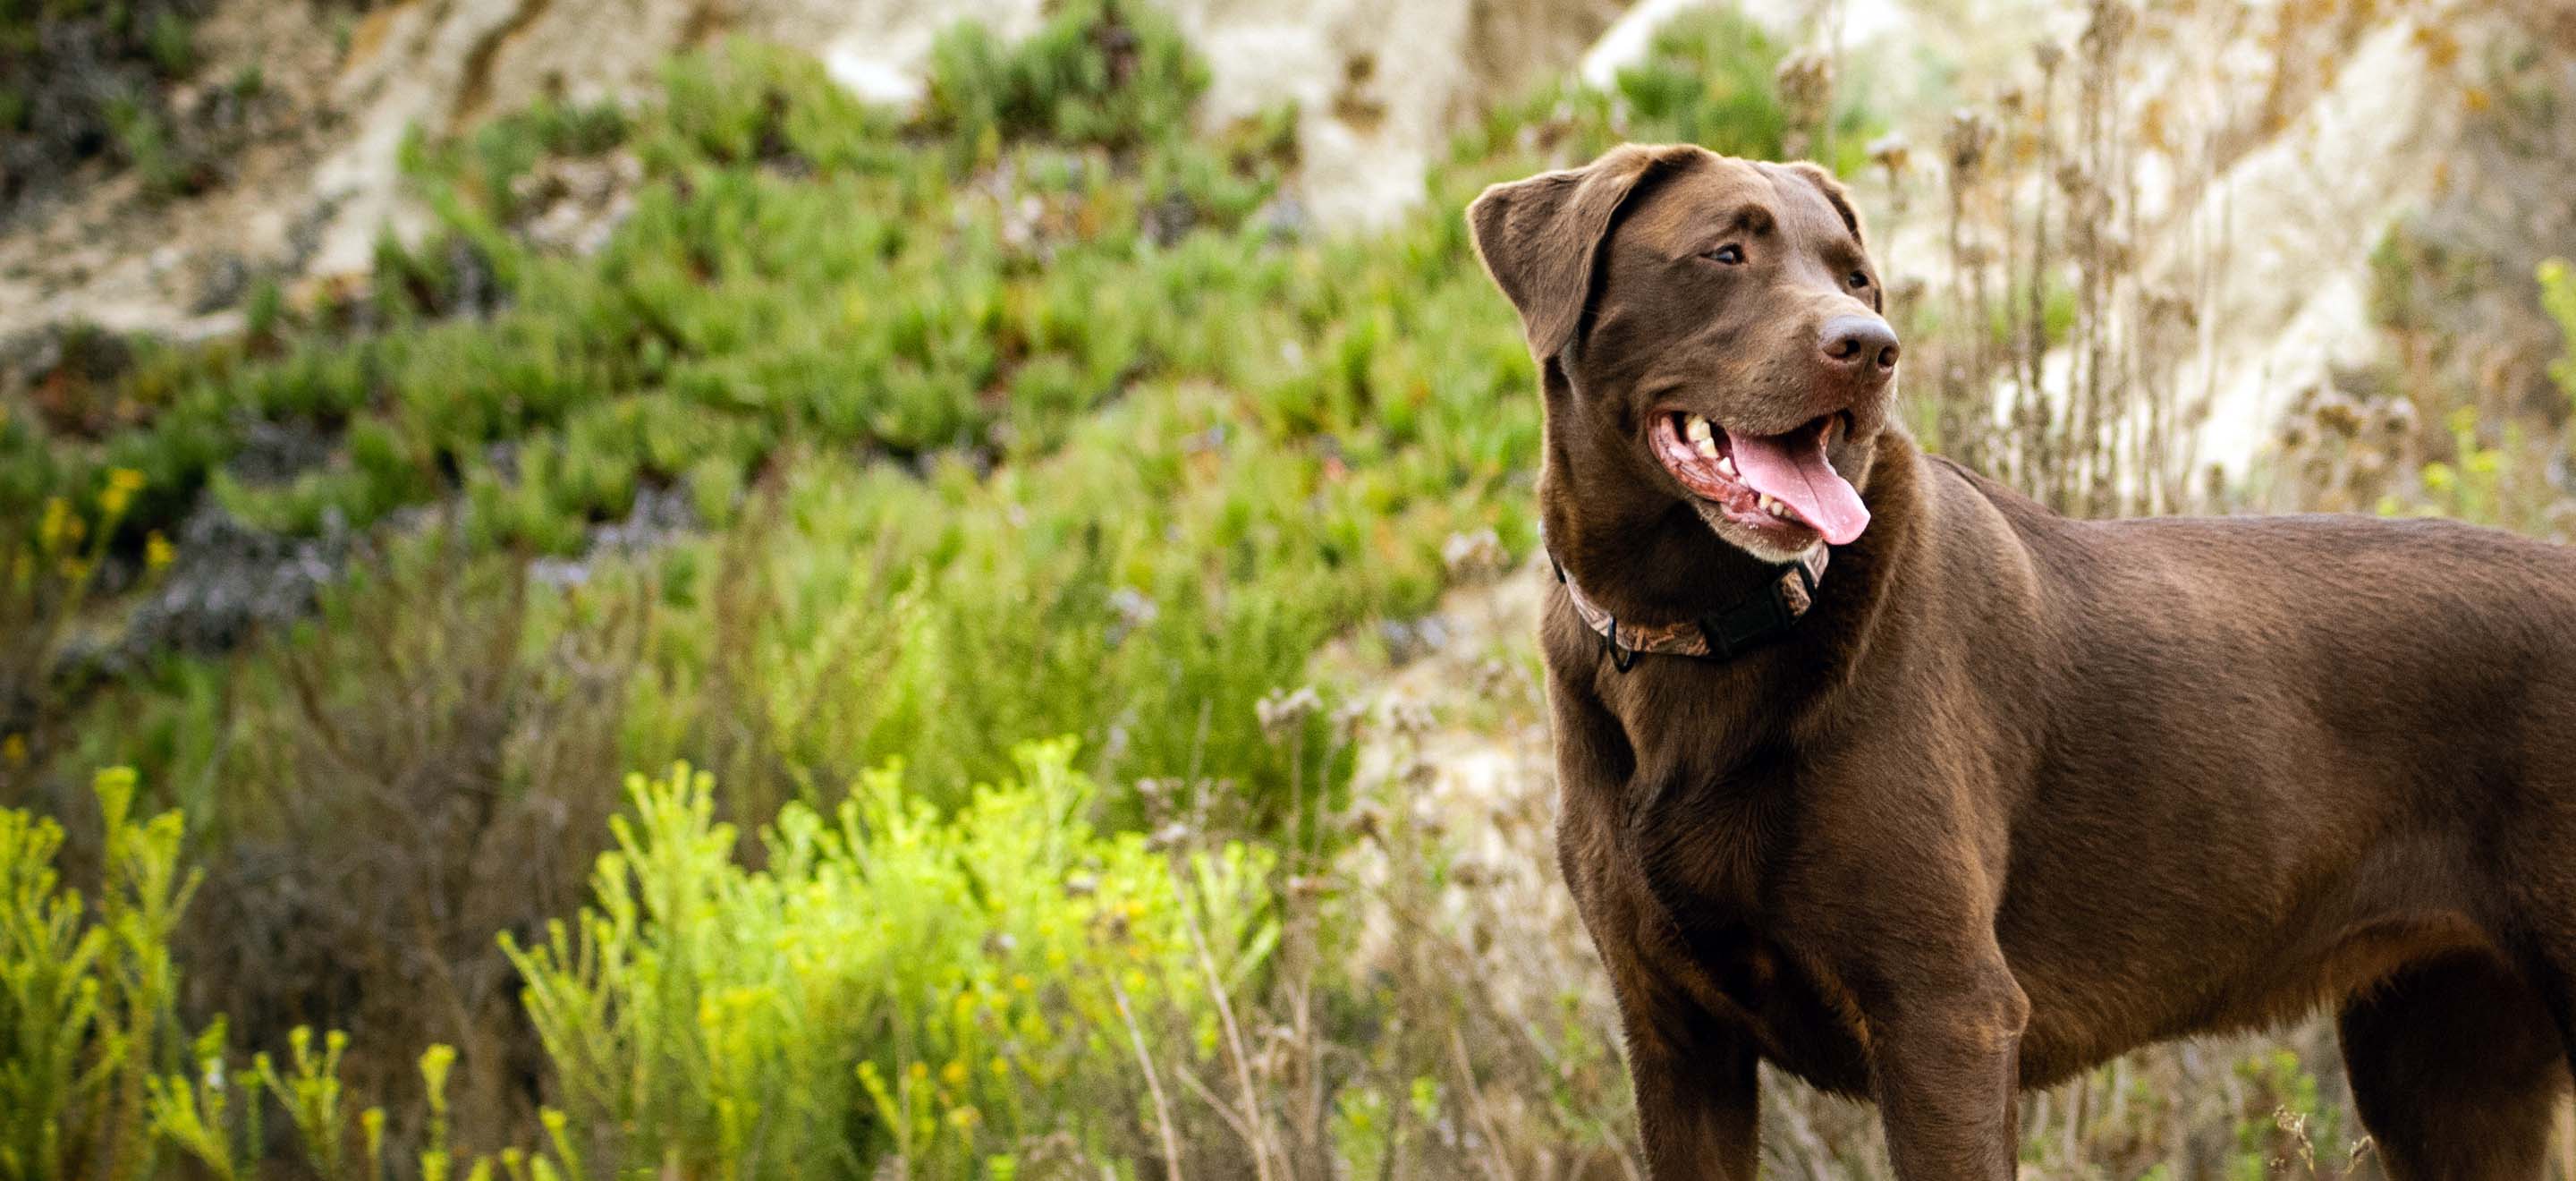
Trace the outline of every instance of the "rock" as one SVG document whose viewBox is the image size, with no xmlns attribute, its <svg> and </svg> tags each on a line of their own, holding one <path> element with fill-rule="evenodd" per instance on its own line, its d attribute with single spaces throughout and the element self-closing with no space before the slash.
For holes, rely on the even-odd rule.
<svg viewBox="0 0 2576 1181">
<path fill-rule="evenodd" d="M 250 266 L 240 254 L 229 251 L 219 251 L 201 267 L 196 296 L 189 307 L 191 315 L 203 315 L 228 309 L 240 303 L 248 294 L 252 280 Z"/>
<path fill-rule="evenodd" d="M 334 439 L 309 423 L 251 419 L 243 425 L 239 445 L 226 464 L 227 473 L 247 484 L 278 484 L 290 481 L 297 475 L 327 462 L 331 454 Z"/>
<path fill-rule="evenodd" d="M 356 539 L 346 527 L 327 528 L 318 538 L 292 538 L 251 527 L 208 499 L 202 501 L 177 530 L 176 559 L 136 604 L 120 637 L 93 657 L 110 671 L 122 671 L 163 652 L 217 653 L 236 645 L 260 629 L 294 622 L 310 612 L 323 588 L 338 581 L 352 557 Z"/>
</svg>

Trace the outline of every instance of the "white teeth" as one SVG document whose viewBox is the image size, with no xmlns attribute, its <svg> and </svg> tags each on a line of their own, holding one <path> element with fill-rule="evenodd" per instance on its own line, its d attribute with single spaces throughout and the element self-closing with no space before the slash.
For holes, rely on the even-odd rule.
<svg viewBox="0 0 2576 1181">
<path fill-rule="evenodd" d="M 1697 415 L 1689 415 L 1686 419 L 1686 437 L 1695 444 L 1708 443 L 1713 437 L 1712 425 L 1705 418 Z"/>
<path fill-rule="evenodd" d="M 1721 474 L 1731 477 L 1737 476 L 1736 470 L 1730 456 L 1718 456 L 1716 463 L 1716 467 Z"/>
<path fill-rule="evenodd" d="M 1699 455 L 1706 458 L 1721 458 L 1713 439 L 1703 436 L 1694 441 L 1695 448 Z"/>
</svg>

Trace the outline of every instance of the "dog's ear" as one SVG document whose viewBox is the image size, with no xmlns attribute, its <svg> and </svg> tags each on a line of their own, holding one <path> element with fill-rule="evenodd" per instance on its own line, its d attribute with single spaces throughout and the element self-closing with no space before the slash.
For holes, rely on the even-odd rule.
<svg viewBox="0 0 2576 1181">
<path fill-rule="evenodd" d="M 1599 251 L 1621 206 L 1651 174 L 1705 150 L 1689 145 L 1630 145 L 1614 148 L 1589 165 L 1490 186 L 1470 205 L 1467 216 L 1475 248 L 1490 277 L 1518 310 L 1532 354 L 1543 361 L 1559 353 L 1577 334 L 1592 294 Z"/>
<path fill-rule="evenodd" d="M 1813 184 L 1822 192 L 1841 218 L 1856 242 L 1866 251 L 1868 247 L 1863 221 L 1849 197 L 1847 188 L 1827 169 L 1821 165 L 1810 161 L 1798 161 L 1782 166 L 1787 170 Z"/>
</svg>

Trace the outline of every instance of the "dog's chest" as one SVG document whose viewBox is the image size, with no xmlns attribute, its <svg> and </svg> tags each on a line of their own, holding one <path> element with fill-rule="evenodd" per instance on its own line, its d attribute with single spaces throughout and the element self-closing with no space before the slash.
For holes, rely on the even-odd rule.
<svg viewBox="0 0 2576 1181">
<path fill-rule="evenodd" d="M 1802 969 L 1799 959 L 1761 930 L 1746 926 L 1712 927 L 1704 922 L 1683 927 L 1675 961 L 1663 966 L 1667 978 L 1690 981 L 1687 990 L 1705 1012 L 1750 1033 L 1764 1060 L 1820 1089 L 1843 1094 L 1861 1094 L 1868 1086 L 1866 1060 L 1851 1005 Z"/>
<path fill-rule="evenodd" d="M 1770 1062 L 1822 1089 L 1856 1094 L 1868 1084 L 1853 1004 L 1803 966 L 1815 957 L 1799 954 L 1795 932 L 1778 927 L 1777 876 L 1783 858 L 1794 845 L 1797 817 L 1791 785 L 1759 761 L 1734 765 L 1732 777 L 1712 771 L 1679 771 L 1695 781 L 1694 789 L 1640 794 L 1641 806 L 1624 819 L 1621 860 L 1653 926 L 1662 929 L 1656 974 L 1689 982 L 1685 990 L 1706 1012 L 1748 1028 Z"/>
</svg>

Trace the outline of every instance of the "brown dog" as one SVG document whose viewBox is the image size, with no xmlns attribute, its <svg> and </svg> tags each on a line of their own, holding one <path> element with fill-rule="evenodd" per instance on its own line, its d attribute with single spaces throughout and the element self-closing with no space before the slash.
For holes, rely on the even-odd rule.
<svg viewBox="0 0 2576 1181">
<path fill-rule="evenodd" d="M 1544 378 L 1546 461 L 1538 492 L 1550 551 L 1571 585 L 1551 598 L 1543 630 L 1560 771 L 1562 865 L 1620 1000 L 1646 1152 L 1656 1178 L 1756 1176 L 1756 1062 L 1879 1104 L 1897 1173 L 1908 1178 L 2011 1178 L 2017 1149 L 2015 1088 L 2045 1085 L 2148 1041 L 2275 1022 L 2332 1003 L 2359 1112 L 2398 1178 L 2536 1177 L 2576 1031 L 2576 553 L 2447 522 L 2332 517 L 2074 522 L 1916 448 L 1890 418 L 1895 343 L 1856 215 L 1823 169 L 1723 159 L 1698 148 L 1626 146 L 1585 167 L 1489 188 L 1468 213 L 1487 270 L 1516 306 Z M 1813 581 L 1794 564 L 1827 540 L 1831 560 Z"/>
</svg>

